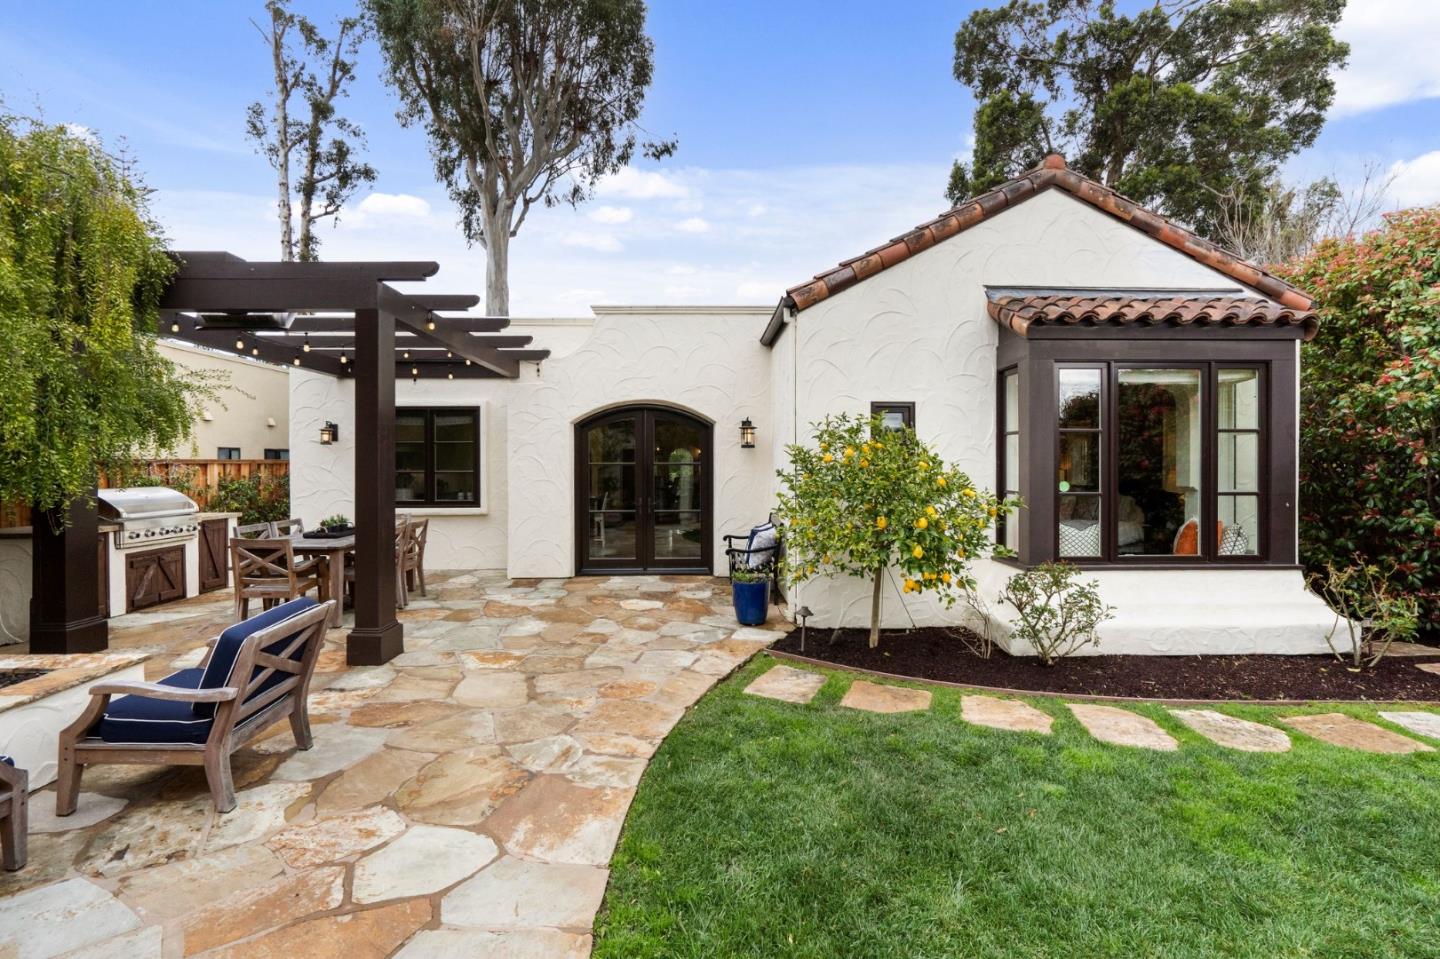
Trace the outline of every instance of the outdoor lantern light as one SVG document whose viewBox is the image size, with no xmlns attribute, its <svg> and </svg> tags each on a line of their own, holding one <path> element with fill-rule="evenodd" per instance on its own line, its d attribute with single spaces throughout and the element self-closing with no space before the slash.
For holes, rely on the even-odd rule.
<svg viewBox="0 0 1440 959">
<path fill-rule="evenodd" d="M 748 417 L 743 419 L 740 425 L 741 447 L 745 449 L 751 449 L 755 447 L 755 427 Z"/>
<path fill-rule="evenodd" d="M 328 421 L 321 427 L 320 434 L 320 441 L 322 445 L 333 445 L 338 439 L 338 427 L 336 423 Z"/>
<path fill-rule="evenodd" d="M 813 614 L 808 606 L 802 605 L 795 613 L 796 617 L 800 620 L 801 628 L 801 632 L 800 651 L 803 653 L 805 649 L 806 629 L 807 619 Z"/>
</svg>

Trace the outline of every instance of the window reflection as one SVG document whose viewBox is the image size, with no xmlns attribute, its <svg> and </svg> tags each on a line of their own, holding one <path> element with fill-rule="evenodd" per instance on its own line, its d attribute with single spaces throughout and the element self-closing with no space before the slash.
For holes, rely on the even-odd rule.
<svg viewBox="0 0 1440 959">
<path fill-rule="evenodd" d="M 1202 478 L 1201 371 L 1192 369 L 1123 369 L 1119 371 L 1116 402 L 1118 458 L 1117 545 L 1121 555 L 1199 555 L 1203 546 L 1199 530 Z"/>
</svg>

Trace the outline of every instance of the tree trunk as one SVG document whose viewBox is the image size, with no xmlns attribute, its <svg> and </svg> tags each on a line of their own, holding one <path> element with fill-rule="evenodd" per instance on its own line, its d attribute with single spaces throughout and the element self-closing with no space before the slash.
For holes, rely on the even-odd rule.
<svg viewBox="0 0 1440 959">
<path fill-rule="evenodd" d="M 487 316 L 509 316 L 508 265 L 508 249 L 510 238 L 510 208 L 502 205 L 500 211 L 488 218 L 485 225 L 486 275 L 485 308 Z"/>
<path fill-rule="evenodd" d="M 871 606 L 871 617 L 869 637 L 869 648 L 878 648 L 879 639 L 881 602 L 883 579 L 885 568 L 880 567 L 875 570 Z"/>
<path fill-rule="evenodd" d="M 292 148 L 288 114 L 288 101 L 291 88 L 284 56 L 284 31 L 277 23 L 272 24 L 270 39 L 276 89 L 273 119 L 275 135 L 278 206 L 278 212 L 281 228 L 281 260 L 288 262 L 294 260 L 294 251 L 290 181 L 290 156 Z"/>
</svg>

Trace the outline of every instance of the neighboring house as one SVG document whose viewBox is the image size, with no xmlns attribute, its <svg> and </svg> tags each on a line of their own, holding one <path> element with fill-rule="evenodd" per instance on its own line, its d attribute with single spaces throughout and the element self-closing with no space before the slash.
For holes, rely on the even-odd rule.
<svg viewBox="0 0 1440 959">
<path fill-rule="evenodd" d="M 883 412 L 891 421 L 910 422 L 925 441 L 982 485 L 1020 495 L 1028 505 L 996 531 L 1019 559 L 979 561 L 975 571 L 999 641 L 1008 645 L 1006 621 L 994 598 L 1016 568 L 1059 558 L 1078 563 L 1119 613 L 1102 630 L 1101 653 L 1322 652 L 1332 617 L 1304 588 L 1296 557 L 1296 420 L 1299 344 L 1315 330 L 1308 296 L 1064 168 L 1054 156 L 1043 166 L 789 292 L 777 307 L 597 307 L 592 321 L 513 321 L 508 332 L 531 333 L 553 352 L 543 363 L 524 363 L 518 380 L 397 381 L 397 506 L 431 520 L 428 564 L 436 568 L 504 568 L 514 577 L 725 571 L 722 534 L 746 531 L 770 510 L 786 444 L 807 441 L 811 425 L 829 414 Z M 291 376 L 292 504 L 307 519 L 353 510 L 353 436 L 354 382 L 296 369 Z M 857 579 L 808 582 L 790 597 L 813 609 L 812 626 L 868 622 L 869 587 Z M 973 621 L 975 613 L 896 590 L 885 594 L 885 626 Z M 754 448 L 741 445 L 742 420 L 757 428 Z M 317 440 L 327 421 L 339 425 L 339 442 Z"/>
<path fill-rule="evenodd" d="M 207 401 L 194 425 L 194 435 L 190 445 L 169 452 L 176 457 L 208 459 L 289 459 L 289 372 L 285 369 L 245 358 L 170 340 L 162 340 L 159 345 L 162 354 L 187 370 L 223 373 L 229 378 L 216 400 Z"/>
</svg>

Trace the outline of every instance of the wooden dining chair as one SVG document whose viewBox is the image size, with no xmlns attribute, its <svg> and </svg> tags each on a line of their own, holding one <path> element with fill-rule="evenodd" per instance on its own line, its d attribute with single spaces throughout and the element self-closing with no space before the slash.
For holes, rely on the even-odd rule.
<svg viewBox="0 0 1440 959">
<path fill-rule="evenodd" d="M 397 519 L 395 530 L 395 592 L 397 608 L 405 608 L 408 604 L 405 574 L 405 559 L 410 523 L 408 518 Z M 353 551 L 347 551 L 344 575 L 346 595 L 353 601 L 356 583 L 356 571 Z"/>
<path fill-rule="evenodd" d="M 14 760 L 8 756 L 0 756 L 0 867 L 7 871 L 16 871 L 24 867 L 27 861 L 28 806 L 28 772 L 16 766 Z"/>
<path fill-rule="evenodd" d="M 290 536 L 305 533 L 305 528 L 303 520 L 299 518 L 289 518 L 284 520 L 276 521 L 271 524 L 272 535 L 276 537 Z"/>
<path fill-rule="evenodd" d="M 273 534 L 273 525 L 269 522 L 260 522 L 236 526 L 236 537 L 246 539 L 257 539 L 270 538 Z"/>
<path fill-rule="evenodd" d="M 418 579 L 418 587 L 422 596 L 427 596 L 424 568 L 425 547 L 428 536 L 428 518 L 423 518 L 417 521 L 412 519 L 409 523 L 403 554 L 402 570 L 407 590 L 414 589 Z"/>
<path fill-rule="evenodd" d="M 296 599 L 314 588 L 321 603 L 329 599 L 329 570 L 327 557 L 320 555 L 308 560 L 298 561 L 290 539 L 247 539 L 238 537 L 231 540 L 231 551 L 236 618 L 237 622 L 247 618 L 250 599 L 260 599 L 264 608 L 268 609 L 281 602 Z"/>
</svg>

